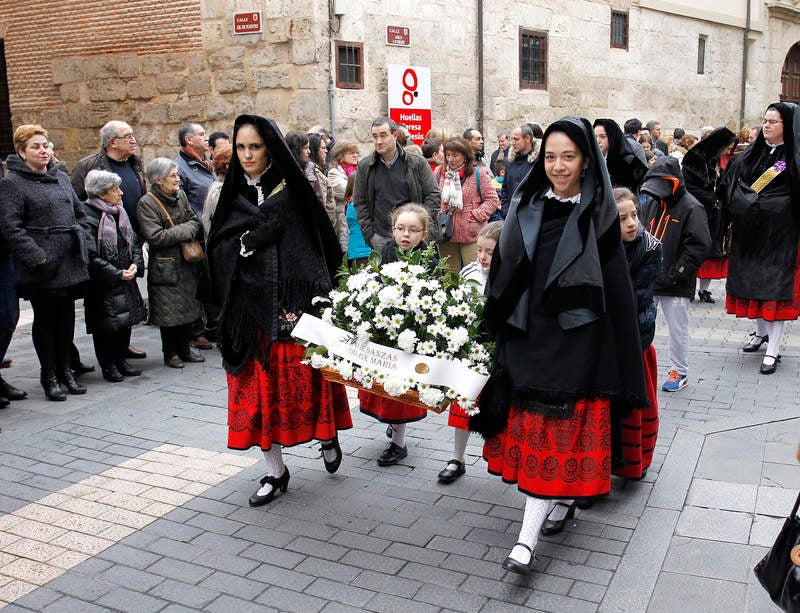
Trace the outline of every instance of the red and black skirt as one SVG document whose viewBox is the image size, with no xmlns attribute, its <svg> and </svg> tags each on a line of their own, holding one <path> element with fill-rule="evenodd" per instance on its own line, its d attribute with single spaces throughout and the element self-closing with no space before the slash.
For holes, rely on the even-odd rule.
<svg viewBox="0 0 800 613">
<path fill-rule="evenodd" d="M 463 430 L 469 430 L 469 415 L 456 403 L 450 403 L 449 408 L 448 425 L 455 428 Z"/>
<path fill-rule="evenodd" d="M 641 479 L 645 470 L 651 465 L 659 427 L 657 388 L 658 369 L 655 347 L 651 345 L 643 352 L 646 390 L 651 406 L 644 408 L 634 409 L 631 414 L 621 421 L 623 454 L 626 462 L 624 466 L 612 470 L 613 474 L 630 479 Z"/>
<path fill-rule="evenodd" d="M 791 321 L 800 318 L 800 247 L 798 247 L 793 286 L 793 298 L 789 300 L 771 301 L 764 301 L 737 297 L 728 292 L 726 299 L 726 310 L 728 314 L 733 314 L 738 318 L 763 319 L 767 321 Z"/>
<path fill-rule="evenodd" d="M 244 450 L 254 446 L 267 450 L 275 443 L 288 447 L 316 440 L 330 440 L 337 436 L 337 431 L 353 427 L 345 386 L 326 381 L 320 371 L 302 363 L 304 348 L 297 343 L 286 341 L 275 341 L 270 346 L 269 367 L 266 372 L 260 362 L 254 359 L 249 360 L 237 376 L 228 374 L 228 448 Z"/>
<path fill-rule="evenodd" d="M 506 427 L 500 434 L 489 438 L 484 442 L 483 455 L 488 463 L 488 472 L 502 477 L 503 481 L 517 484 L 519 490 L 529 495 L 541 498 L 571 498 L 588 497 L 606 494 L 610 491 L 611 471 L 611 429 L 609 403 L 608 399 L 592 398 L 577 401 L 573 415 L 566 419 L 547 417 L 511 406 Z"/>
<path fill-rule="evenodd" d="M 720 279 L 727 278 L 728 270 L 728 258 L 720 258 L 718 259 L 708 259 L 703 262 L 697 273 L 697 277 L 701 279 Z"/>
<path fill-rule="evenodd" d="M 396 424 L 401 424 L 421 420 L 427 415 L 427 409 L 423 407 L 418 407 L 395 400 L 387 399 L 359 389 L 358 396 L 361 412 L 374 418 L 383 423 Z"/>
</svg>

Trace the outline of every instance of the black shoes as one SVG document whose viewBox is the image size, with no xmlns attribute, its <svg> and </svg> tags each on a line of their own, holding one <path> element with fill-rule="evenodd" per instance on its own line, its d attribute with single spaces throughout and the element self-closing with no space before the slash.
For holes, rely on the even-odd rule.
<svg viewBox="0 0 800 613">
<path fill-rule="evenodd" d="M 190 350 L 178 356 L 183 362 L 188 363 L 200 363 L 205 362 L 205 357 L 197 354 Z"/>
<path fill-rule="evenodd" d="M 7 408 L 11 404 L 9 399 L 8 401 L 8 399 L 4 397 L 0 397 L 0 409 Z"/>
<path fill-rule="evenodd" d="M 27 393 L 24 391 L 14 387 L 8 383 L 0 376 L 0 397 L 5 398 L 11 401 L 18 401 L 27 398 Z"/>
<path fill-rule="evenodd" d="M 776 357 L 775 356 L 765 355 L 760 366 L 760 373 L 766 375 L 772 374 L 776 371 L 777 363 L 781 361 L 781 356 L 780 355 Z"/>
<path fill-rule="evenodd" d="M 55 401 L 65 401 L 67 397 L 66 392 L 61 387 L 55 373 L 51 372 L 46 373 L 42 372 L 40 377 L 40 381 L 48 400 Z"/>
<path fill-rule="evenodd" d="M 116 383 L 117 382 L 122 382 L 124 379 L 123 375 L 120 372 L 116 367 L 112 367 L 107 369 L 101 369 L 102 377 L 107 381 Z"/>
<path fill-rule="evenodd" d="M 448 484 L 453 482 L 465 473 L 465 468 L 464 463 L 456 459 L 451 459 L 447 464 L 444 469 L 441 470 L 438 475 L 438 482 Z"/>
<path fill-rule="evenodd" d="M 332 474 L 338 470 L 342 460 L 342 452 L 337 436 L 335 438 L 329 441 L 321 443 L 320 448 L 321 453 L 324 464 L 327 471 Z M 336 454 L 335 459 L 329 462 L 325 457 L 324 452 L 330 450 L 335 450 Z"/>
<path fill-rule="evenodd" d="M 380 466 L 389 466 L 397 464 L 401 460 L 407 457 L 408 453 L 407 450 L 407 446 L 400 447 L 394 443 L 391 443 L 377 459 L 377 464 Z"/>
<path fill-rule="evenodd" d="M 758 351 L 764 343 L 768 343 L 769 339 L 768 334 L 762 337 L 757 335 L 758 334 L 753 333 L 749 341 L 742 349 L 743 352 L 750 353 Z"/>
<path fill-rule="evenodd" d="M 57 378 L 59 382 L 64 385 L 69 393 L 73 395 L 81 395 L 87 393 L 87 388 L 77 382 L 71 369 L 68 367 L 57 372 Z"/>
<path fill-rule="evenodd" d="M 528 576 L 534 565 L 535 557 L 533 550 L 523 543 L 517 542 L 514 546 L 520 546 L 526 549 L 530 552 L 530 558 L 527 564 L 522 563 L 509 556 L 502 563 L 503 568 L 511 572 L 524 576 Z"/>
<path fill-rule="evenodd" d="M 96 371 L 94 366 L 87 365 L 78 360 L 76 363 L 71 364 L 71 369 L 76 377 L 77 376 L 91 372 Z"/>
<path fill-rule="evenodd" d="M 560 502 L 555 504 L 554 509 L 557 506 L 567 507 L 567 512 L 563 519 L 559 520 L 550 520 L 549 517 L 544 521 L 540 530 L 543 535 L 551 535 L 560 533 L 564 528 L 567 521 L 574 517 L 576 503 L 574 502 L 568 506 L 565 504 Z"/>
<path fill-rule="evenodd" d="M 290 474 L 286 466 L 282 477 L 277 477 L 265 476 L 259 481 L 262 486 L 268 483 L 273 487 L 267 495 L 258 495 L 258 491 L 249 498 L 249 505 L 252 507 L 262 506 L 270 502 L 274 497 L 278 488 L 283 494 L 287 491 Z"/>
<path fill-rule="evenodd" d="M 712 304 L 717 301 L 711 296 L 711 291 L 698 291 L 698 297 L 701 302 Z"/>
<path fill-rule="evenodd" d="M 132 359 L 144 359 L 148 356 L 146 352 L 137 348 L 130 344 L 127 350 L 127 358 Z"/>
<path fill-rule="evenodd" d="M 171 368 L 180 369 L 184 368 L 184 364 L 178 355 L 172 355 L 164 358 L 164 364 Z"/>
<path fill-rule="evenodd" d="M 121 361 L 117 366 L 117 370 L 118 370 L 120 374 L 129 377 L 133 377 L 142 375 L 143 371 L 135 368 L 125 361 Z"/>
</svg>

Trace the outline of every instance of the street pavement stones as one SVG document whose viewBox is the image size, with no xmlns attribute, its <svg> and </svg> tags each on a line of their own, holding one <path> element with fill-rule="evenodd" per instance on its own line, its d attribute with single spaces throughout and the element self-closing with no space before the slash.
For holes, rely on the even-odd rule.
<svg viewBox="0 0 800 613">
<path fill-rule="evenodd" d="M 740 352 L 754 324 L 724 314 L 724 284 L 714 281 L 711 288 L 717 304 L 692 303 L 689 387 L 674 394 L 660 393 L 660 430 L 653 465 L 640 483 L 614 479 L 611 494 L 571 520 L 564 533 L 540 539 L 535 573 L 527 580 L 505 572 L 500 565 L 519 532 L 524 499 L 517 489 L 486 473 L 478 437 L 469 439 L 466 475 L 447 487 L 436 482 L 436 474 L 452 454 L 452 434 L 442 414 L 408 426 L 409 456 L 399 465 L 380 469 L 374 460 L 388 443 L 384 426 L 358 412 L 355 394 L 350 393 L 355 428 L 340 434 L 345 457 L 338 474 L 326 474 L 315 442 L 284 450 L 293 476 L 288 491 L 263 508 L 250 509 L 246 502 L 262 472 L 259 453 L 226 450 L 226 380 L 216 349 L 205 353 L 208 362 L 176 370 L 162 366 L 158 329 L 141 325 L 134 330 L 134 343 L 147 351 L 143 376 L 105 384 L 97 372 L 82 377 L 90 392 L 62 403 L 46 402 L 39 386 L 37 364 L 30 340 L 31 310 L 26 302 L 9 354 L 15 363 L 1 374 L 31 396 L 0 413 L 0 607 L 10 611 L 453 611 L 777 611 L 755 580 L 751 569 L 771 544 L 800 487 L 800 468 L 793 456 L 800 437 L 799 384 L 800 345 L 789 323 L 778 371 L 769 377 L 757 374 L 761 356 Z M 656 341 L 662 379 L 668 369 L 666 328 L 659 318 Z M 91 339 L 79 332 L 76 341 L 86 363 L 92 361 Z"/>
</svg>

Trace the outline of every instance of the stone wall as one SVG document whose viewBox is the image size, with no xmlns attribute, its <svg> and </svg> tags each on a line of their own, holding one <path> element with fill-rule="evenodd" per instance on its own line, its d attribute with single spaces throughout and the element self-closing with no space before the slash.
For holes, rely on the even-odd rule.
<svg viewBox="0 0 800 613">
<path fill-rule="evenodd" d="M 49 129 L 59 153 L 69 166 L 98 147 L 98 128 L 111 118 L 126 119 L 134 127 L 144 158 L 176 154 L 178 126 L 195 120 L 211 130 L 230 131 L 235 115 L 248 111 L 273 117 L 284 130 L 305 129 L 316 123 L 330 124 L 331 41 L 363 42 L 366 65 L 364 90 L 333 90 L 334 124 L 339 139 L 355 139 L 370 151 L 370 120 L 387 112 L 386 64 L 422 65 L 431 67 L 433 124 L 457 133 L 478 123 L 476 1 L 457 3 L 447 0 L 339 0 L 343 15 L 329 22 L 328 0 L 130 0 L 114 3 L 84 0 L 78 15 L 75 2 L 8 0 L 0 5 L 0 35 L 5 38 L 14 125 L 37 121 Z M 490 143 L 496 134 L 529 119 L 545 124 L 567 114 L 660 120 L 667 131 L 678 124 L 692 131 L 706 124 L 738 126 L 743 36 L 742 29 L 640 7 L 638 0 L 576 0 L 559 4 L 546 0 L 520 0 L 501 9 L 484 2 L 484 130 Z M 797 25 L 772 19 L 763 33 L 752 33 L 746 124 L 754 122 L 780 89 L 780 68 Z M 548 32 L 548 89 L 520 91 L 518 83 L 519 28 Z M 609 48 L 611 7 L 630 10 L 630 50 Z M 233 12 L 261 10 L 265 28 L 263 34 L 234 35 Z M 410 27 L 411 47 L 386 46 L 386 25 Z M 697 75 L 697 40 L 701 34 L 707 37 L 706 74 Z"/>
</svg>

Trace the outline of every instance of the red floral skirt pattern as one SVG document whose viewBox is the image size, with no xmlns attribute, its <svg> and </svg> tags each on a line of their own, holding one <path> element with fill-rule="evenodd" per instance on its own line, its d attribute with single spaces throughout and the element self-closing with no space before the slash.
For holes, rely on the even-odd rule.
<svg viewBox="0 0 800 613">
<path fill-rule="evenodd" d="M 288 447 L 314 440 L 331 440 L 337 435 L 337 431 L 353 427 L 345 386 L 326 381 L 320 371 L 302 363 L 304 348 L 294 342 L 276 341 L 271 344 L 268 372 L 255 358 L 248 361 L 238 375 L 228 375 L 228 448 L 242 450 L 255 446 L 267 451 L 274 442 Z"/>
<path fill-rule="evenodd" d="M 469 430 L 468 423 L 469 425 L 469 415 L 456 403 L 451 403 L 449 406 L 449 410 L 448 425 L 455 428 L 463 430 Z"/>
<path fill-rule="evenodd" d="M 622 436 L 623 454 L 627 465 L 613 470 L 613 474 L 630 479 L 640 479 L 644 470 L 651 465 L 659 428 L 657 389 L 658 370 L 655 347 L 651 345 L 643 352 L 643 359 L 645 371 L 645 379 L 647 396 L 650 401 L 650 407 L 636 409 L 626 418 L 622 420 Z"/>
<path fill-rule="evenodd" d="M 722 279 L 727 277 L 728 269 L 728 258 L 722 258 L 720 259 L 708 259 L 703 262 L 696 276 L 701 279 Z"/>
<path fill-rule="evenodd" d="M 541 498 L 574 498 L 600 495 L 610 492 L 611 466 L 611 433 L 609 403 L 607 399 L 594 398 L 577 401 L 573 415 L 567 419 L 547 417 L 511 406 L 506 428 L 503 432 L 485 441 L 483 451 L 490 473 L 498 475 L 507 483 L 516 483 L 520 491 Z"/>
<path fill-rule="evenodd" d="M 726 297 L 726 310 L 728 314 L 733 314 L 737 317 L 744 317 L 752 319 L 760 318 L 769 321 L 789 321 L 798 319 L 800 315 L 800 248 L 799 246 L 796 263 L 793 288 L 793 298 L 789 300 L 773 301 L 761 301 L 737 297 L 728 293 Z"/>
<path fill-rule="evenodd" d="M 359 389 L 358 396 L 361 412 L 374 418 L 383 423 L 398 424 L 406 423 L 421 420 L 427 415 L 427 409 L 423 407 L 418 407 L 402 402 L 381 397 Z"/>
</svg>

